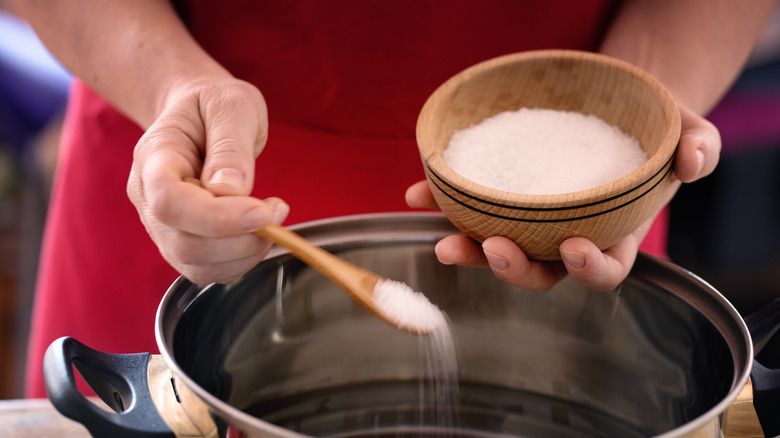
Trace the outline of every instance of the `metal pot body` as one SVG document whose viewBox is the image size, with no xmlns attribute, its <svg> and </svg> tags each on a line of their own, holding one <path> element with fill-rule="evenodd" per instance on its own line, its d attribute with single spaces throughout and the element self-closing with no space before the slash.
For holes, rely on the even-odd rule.
<svg viewBox="0 0 780 438">
<path fill-rule="evenodd" d="M 459 400 L 449 408 L 453 421 L 443 426 L 431 411 L 431 398 L 425 395 L 433 373 L 423 362 L 420 338 L 398 331 L 375 318 L 320 275 L 279 249 L 235 284 L 200 287 L 180 278 L 166 293 L 157 316 L 156 333 L 161 354 L 179 382 L 184 384 L 215 413 L 221 435 L 269 437 L 318 436 L 336 437 L 430 435 L 444 436 L 677 437 L 719 436 L 720 416 L 747 382 L 752 358 L 751 338 L 739 314 L 718 292 L 694 275 L 668 262 L 641 254 L 625 284 L 610 293 L 593 293 L 567 278 L 546 294 L 521 290 L 497 280 L 489 270 L 441 265 L 432 251 L 437 241 L 454 230 L 444 217 L 434 214 L 392 214 L 349 217 L 306 224 L 295 229 L 304 237 L 343 258 L 424 292 L 450 319 L 458 356 Z"/>
</svg>

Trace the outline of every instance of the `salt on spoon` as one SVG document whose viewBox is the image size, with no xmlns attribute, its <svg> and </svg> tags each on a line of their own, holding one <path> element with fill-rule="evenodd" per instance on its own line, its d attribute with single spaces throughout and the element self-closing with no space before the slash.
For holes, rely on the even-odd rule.
<svg viewBox="0 0 780 438">
<path fill-rule="evenodd" d="M 287 249 L 296 257 L 325 276 L 344 291 L 357 302 L 385 321 L 397 328 L 418 335 L 428 334 L 446 322 L 443 312 L 429 301 L 422 293 L 416 292 L 404 283 L 386 279 L 375 273 L 348 262 L 312 244 L 299 235 L 279 225 L 271 223 L 253 233 Z M 185 182 L 202 187 L 201 181 L 194 178 L 184 178 Z"/>
<path fill-rule="evenodd" d="M 375 308 L 390 319 L 397 321 L 397 327 L 403 330 L 418 333 L 429 333 L 438 328 L 446 325 L 446 319 L 444 313 L 426 297 L 423 293 L 415 291 L 403 282 L 385 279 L 378 281 L 373 290 L 373 301 Z"/>
</svg>

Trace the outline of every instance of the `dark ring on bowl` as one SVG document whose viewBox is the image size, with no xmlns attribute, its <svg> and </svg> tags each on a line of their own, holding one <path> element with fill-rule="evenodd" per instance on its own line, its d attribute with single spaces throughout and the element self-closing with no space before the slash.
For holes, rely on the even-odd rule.
<svg viewBox="0 0 780 438">
<path fill-rule="evenodd" d="M 429 178 L 432 184 L 442 193 L 459 204 L 471 210 L 496 218 L 520 222 L 539 223 L 567 222 L 586 219 L 602 215 L 622 208 L 642 198 L 660 184 L 672 170 L 671 164 L 673 160 L 673 155 L 658 171 L 645 181 L 620 194 L 594 202 L 573 206 L 545 208 L 512 206 L 490 201 L 486 201 L 468 194 L 454 187 L 446 182 L 433 171 L 425 161 L 426 173 L 459 194 L 484 204 L 514 210 L 538 212 L 571 210 L 593 206 L 617 199 L 637 190 L 654 180 L 663 172 L 663 174 L 653 185 L 633 199 L 609 209 L 586 215 L 562 219 L 531 219 L 511 217 L 488 212 L 477 208 L 454 197 L 445 191 L 433 178 Z"/>
</svg>

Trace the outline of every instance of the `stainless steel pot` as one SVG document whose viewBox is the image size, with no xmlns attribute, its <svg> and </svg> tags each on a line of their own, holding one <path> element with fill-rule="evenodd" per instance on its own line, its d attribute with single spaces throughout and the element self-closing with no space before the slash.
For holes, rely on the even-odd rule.
<svg viewBox="0 0 780 438">
<path fill-rule="evenodd" d="M 427 374 L 420 361 L 419 339 L 383 324 L 316 273 L 280 249 L 276 251 L 234 285 L 197 286 L 181 278 L 166 293 L 157 312 L 156 335 L 162 356 L 137 355 L 111 355 L 95 352 L 68 337 L 53 343 L 44 364 L 48 394 L 61 413 L 80 420 L 98 436 L 111 427 L 110 436 L 171 436 L 170 429 L 190 428 L 202 436 L 294 437 L 303 435 L 338 437 L 436 435 L 470 437 L 516 436 L 605 437 L 719 437 L 722 415 L 748 381 L 753 354 L 750 334 L 738 312 L 715 290 L 696 276 L 666 261 L 641 254 L 626 282 L 611 293 L 592 293 L 567 278 L 547 294 L 519 290 L 496 279 L 489 270 L 440 265 L 434 256 L 434 243 L 455 230 L 441 215 L 412 213 L 347 217 L 304 224 L 295 229 L 309 240 L 350 261 L 425 292 L 450 317 L 458 354 L 460 401 L 453 409 L 457 428 L 438 429 L 420 400 L 420 387 Z M 75 391 L 72 363 L 90 381 L 96 392 L 122 415 L 110 414 L 95 408 Z"/>
</svg>

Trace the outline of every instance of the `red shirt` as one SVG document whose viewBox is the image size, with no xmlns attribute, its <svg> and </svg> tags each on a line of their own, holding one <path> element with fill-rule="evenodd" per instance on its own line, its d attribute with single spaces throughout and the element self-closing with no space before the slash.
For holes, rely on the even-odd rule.
<svg viewBox="0 0 780 438">
<path fill-rule="evenodd" d="M 424 177 L 414 137 L 416 118 L 425 100 L 438 85 L 467 66 L 498 55 L 525 50 L 547 48 L 596 49 L 613 8 L 611 1 L 451 1 L 444 3 L 420 0 L 364 1 L 245 1 L 220 2 L 190 1 L 180 11 L 198 42 L 233 74 L 256 84 L 266 97 L 271 121 L 267 146 L 257 161 L 256 197 L 279 196 L 292 205 L 287 224 L 349 214 L 408 210 L 404 201 L 405 188 Z M 43 247 L 29 352 L 28 396 L 44 396 L 40 368 L 43 352 L 54 339 L 68 334 L 101 351 L 122 352 L 157 352 L 153 331 L 155 311 L 162 296 L 178 274 L 164 261 L 142 226 L 125 190 L 133 149 L 142 131 L 78 81 L 71 93 Z M 662 253 L 664 229 L 647 239 L 657 245 L 644 248 Z"/>
</svg>

